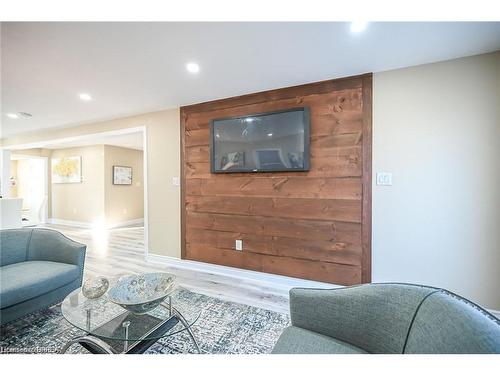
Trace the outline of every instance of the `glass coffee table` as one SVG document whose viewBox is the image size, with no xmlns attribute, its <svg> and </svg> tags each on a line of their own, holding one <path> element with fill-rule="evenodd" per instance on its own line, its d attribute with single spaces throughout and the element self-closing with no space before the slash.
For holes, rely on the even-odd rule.
<svg viewBox="0 0 500 375">
<path fill-rule="evenodd" d="M 61 306 L 63 316 L 69 323 L 85 332 L 83 336 L 76 337 L 63 346 L 60 352 L 65 353 L 72 345 L 77 343 L 93 354 L 139 354 L 144 352 L 158 340 L 165 337 L 172 336 L 184 331 L 188 333 L 198 353 L 200 353 L 199 346 L 191 329 L 200 316 L 200 312 L 189 312 L 185 318 L 173 305 L 171 296 L 167 297 L 157 308 L 141 315 L 133 314 L 109 300 L 106 295 L 96 299 L 89 299 L 84 296 L 80 288 L 69 294 L 64 300 Z"/>
</svg>

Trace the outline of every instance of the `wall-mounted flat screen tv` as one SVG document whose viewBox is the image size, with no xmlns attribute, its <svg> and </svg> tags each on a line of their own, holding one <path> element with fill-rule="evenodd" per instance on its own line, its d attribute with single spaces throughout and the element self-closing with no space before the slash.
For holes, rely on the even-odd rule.
<svg viewBox="0 0 500 375">
<path fill-rule="evenodd" d="M 212 173 L 302 171 L 309 171 L 310 116 L 308 107 L 301 107 L 292 109 L 231 118 L 215 119 L 210 122 L 211 150 L 211 169 Z"/>
</svg>

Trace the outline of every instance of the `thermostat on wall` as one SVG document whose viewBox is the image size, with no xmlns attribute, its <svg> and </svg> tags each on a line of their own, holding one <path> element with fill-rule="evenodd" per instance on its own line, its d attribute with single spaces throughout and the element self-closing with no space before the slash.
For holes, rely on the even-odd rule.
<svg viewBox="0 0 500 375">
<path fill-rule="evenodd" d="M 382 172 L 380 172 L 376 174 L 376 184 L 380 186 L 392 186 L 392 173 Z"/>
</svg>

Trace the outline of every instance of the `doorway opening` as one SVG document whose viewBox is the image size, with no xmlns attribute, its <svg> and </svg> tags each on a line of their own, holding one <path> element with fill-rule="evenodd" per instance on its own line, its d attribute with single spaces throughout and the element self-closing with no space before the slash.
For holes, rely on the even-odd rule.
<svg viewBox="0 0 500 375">
<path fill-rule="evenodd" d="M 11 157 L 10 197 L 22 200 L 21 210 L 22 226 L 34 226 L 46 223 L 48 216 L 48 157 L 33 156 L 13 153 Z"/>
<path fill-rule="evenodd" d="M 23 225 L 33 225 L 64 226 L 70 231 L 60 230 L 64 233 L 72 234 L 78 239 L 80 233 L 83 242 L 90 241 L 95 244 L 96 256 L 103 255 L 114 247 L 107 239 L 113 230 L 117 241 L 127 240 L 126 228 L 130 228 L 133 233 L 133 247 L 143 255 L 147 255 L 148 243 L 147 161 L 147 141 L 146 126 L 135 127 L 26 144 L 11 146 L 11 166 L 15 166 L 16 173 L 12 176 L 16 181 L 16 195 L 23 199 L 23 219 Z M 23 184 L 25 173 L 17 174 L 18 165 L 30 164 L 37 165 L 44 162 L 43 170 L 33 166 L 28 178 L 34 184 L 29 197 L 24 191 Z M 29 154 L 44 155 L 34 158 Z M 70 228 L 81 228 L 73 233 Z"/>
</svg>

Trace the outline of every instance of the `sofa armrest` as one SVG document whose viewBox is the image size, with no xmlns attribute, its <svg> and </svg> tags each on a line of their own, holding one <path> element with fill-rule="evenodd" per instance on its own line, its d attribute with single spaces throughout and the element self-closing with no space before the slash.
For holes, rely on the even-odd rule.
<svg viewBox="0 0 500 375">
<path fill-rule="evenodd" d="M 357 286 L 334 289 L 311 289 L 295 288 L 290 290 L 290 308 L 292 325 L 338 339 L 361 348 L 372 353 L 401 353 L 415 312 L 424 297 L 435 290 L 429 288 L 409 285 L 393 284 L 368 284 Z"/>
<path fill-rule="evenodd" d="M 310 289 L 294 288 L 290 290 L 290 313 L 292 325 L 326 335 L 334 337 L 334 326 L 342 324 L 346 324 L 349 317 L 344 315 L 344 310 L 345 301 L 341 294 L 337 293 L 335 289 Z"/>
<path fill-rule="evenodd" d="M 47 229 L 37 228 L 33 230 L 29 245 L 28 260 L 43 260 L 64 263 L 76 265 L 83 269 L 86 250 L 86 245 L 74 241 L 68 238 L 59 232 Z"/>
</svg>

